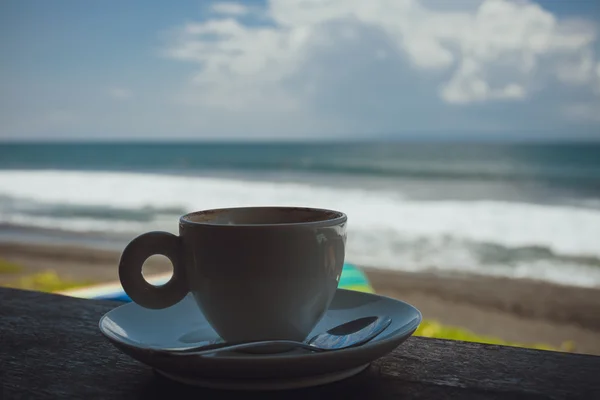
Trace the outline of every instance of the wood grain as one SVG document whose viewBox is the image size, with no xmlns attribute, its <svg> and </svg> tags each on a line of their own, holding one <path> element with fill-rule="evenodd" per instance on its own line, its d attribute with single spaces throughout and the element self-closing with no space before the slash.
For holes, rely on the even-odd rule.
<svg viewBox="0 0 600 400">
<path fill-rule="evenodd" d="M 98 329 L 98 319 L 118 303 L 82 299 L 2 288 L 0 294 L 0 399 L 164 399 L 168 396 L 184 399 L 207 399 L 224 397 L 225 392 L 195 388 L 174 383 L 157 375 L 149 368 L 120 353 L 103 338 Z M 346 399 L 437 399 L 460 398 L 503 399 L 600 399 L 600 357 L 570 354 L 413 337 L 387 356 L 375 362 L 365 372 L 344 381 L 315 388 L 281 392 L 230 392 L 228 397 L 267 399 L 273 398 Z"/>
</svg>

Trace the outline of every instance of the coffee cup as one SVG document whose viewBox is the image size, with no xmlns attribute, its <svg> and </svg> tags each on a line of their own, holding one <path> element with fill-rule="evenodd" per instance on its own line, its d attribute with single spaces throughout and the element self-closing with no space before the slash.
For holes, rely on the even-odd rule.
<svg viewBox="0 0 600 400">
<path fill-rule="evenodd" d="M 244 207 L 216 209 L 193 212 L 179 218 L 179 236 L 166 232 L 148 232 L 133 239 L 124 249 L 119 266 L 119 275 L 122 286 L 132 301 L 145 308 L 160 309 L 173 306 L 190 293 L 206 319 L 221 338 L 229 342 L 264 340 L 304 340 L 324 315 L 330 304 L 338 286 L 345 256 L 347 218 L 344 213 L 325 209 L 290 207 Z M 155 286 L 147 282 L 142 275 L 142 266 L 146 259 L 157 254 L 166 256 L 173 264 L 173 275 L 167 283 L 161 286 Z"/>
</svg>

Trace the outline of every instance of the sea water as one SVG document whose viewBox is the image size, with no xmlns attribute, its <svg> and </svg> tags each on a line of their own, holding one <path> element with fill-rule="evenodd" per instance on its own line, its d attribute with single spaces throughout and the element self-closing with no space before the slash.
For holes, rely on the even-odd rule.
<svg viewBox="0 0 600 400">
<path fill-rule="evenodd" d="M 600 286 L 600 144 L 586 143 L 519 144 L 429 143 L 347 143 L 37 143 L 0 145 L 0 240 L 85 242 L 120 247 L 136 235 L 149 230 L 178 231 L 178 216 L 189 211 L 230 206 L 287 205 L 332 208 L 349 214 L 347 262 L 394 270 L 464 272 L 534 279 L 584 286 Z"/>
</svg>

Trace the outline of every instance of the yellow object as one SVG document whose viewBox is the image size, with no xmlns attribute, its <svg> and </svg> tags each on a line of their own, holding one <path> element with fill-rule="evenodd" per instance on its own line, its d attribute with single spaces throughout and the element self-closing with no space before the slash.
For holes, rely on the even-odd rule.
<svg viewBox="0 0 600 400">
<path fill-rule="evenodd" d="M 49 270 L 47 271 L 33 274 L 22 277 L 13 282 L 6 284 L 7 287 L 45 292 L 54 292 L 77 287 L 89 285 L 92 282 L 84 281 L 77 281 L 61 278 L 54 270 Z"/>
</svg>

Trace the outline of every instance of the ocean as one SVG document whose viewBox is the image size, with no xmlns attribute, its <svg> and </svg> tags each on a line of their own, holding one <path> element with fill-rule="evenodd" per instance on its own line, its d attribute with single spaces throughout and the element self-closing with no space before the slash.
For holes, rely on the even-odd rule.
<svg viewBox="0 0 600 400">
<path fill-rule="evenodd" d="M 0 240 L 84 244 L 121 249 L 131 238 L 150 229 L 177 232 L 179 215 L 190 211 L 210 208 L 257 205 L 288 205 L 330 208 L 348 213 L 347 262 L 391 270 L 461 272 L 539 280 L 589 287 L 600 287 L 600 144 L 588 143 L 428 143 L 405 142 L 289 143 L 54 143 L 0 144 Z"/>
</svg>

